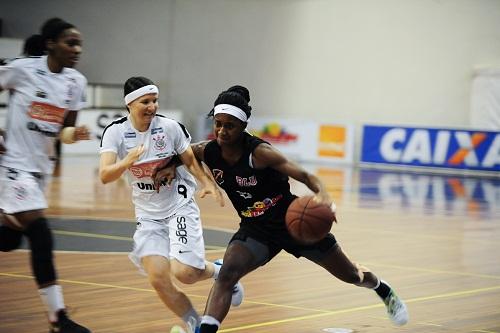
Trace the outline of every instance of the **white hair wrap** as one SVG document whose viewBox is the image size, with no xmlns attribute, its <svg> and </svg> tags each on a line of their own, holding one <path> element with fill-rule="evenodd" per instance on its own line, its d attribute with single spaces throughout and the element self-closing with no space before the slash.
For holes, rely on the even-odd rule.
<svg viewBox="0 0 500 333">
<path fill-rule="evenodd" d="M 235 117 L 244 122 L 248 122 L 248 118 L 245 112 L 241 109 L 235 106 L 228 104 L 220 104 L 214 107 L 214 116 L 220 113 L 223 113 L 231 115 Z"/>
<path fill-rule="evenodd" d="M 124 99 L 126 105 L 130 104 L 130 103 L 138 98 L 143 96 L 147 94 L 158 94 L 159 90 L 157 86 L 153 85 L 147 85 L 133 91 L 125 96 Z"/>
</svg>

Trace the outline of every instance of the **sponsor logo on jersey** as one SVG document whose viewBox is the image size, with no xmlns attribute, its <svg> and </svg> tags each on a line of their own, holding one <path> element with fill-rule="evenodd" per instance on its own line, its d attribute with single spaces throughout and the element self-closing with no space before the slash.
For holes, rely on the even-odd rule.
<svg viewBox="0 0 500 333">
<path fill-rule="evenodd" d="M 236 176 L 236 181 L 239 187 L 247 187 L 256 186 L 257 184 L 257 180 L 255 176 L 246 177 L 242 177 Z"/>
<path fill-rule="evenodd" d="M 178 238 L 179 242 L 183 243 L 181 244 L 186 244 L 188 240 L 187 237 L 188 236 L 187 227 L 185 220 L 186 220 L 184 216 L 180 216 L 176 218 L 176 225 L 177 229 L 176 231 L 176 235 Z M 183 253 L 180 250 L 179 253 Z"/>
<path fill-rule="evenodd" d="M 44 70 L 38 69 L 36 69 L 36 74 L 43 76 L 45 76 L 47 74 Z"/>
<path fill-rule="evenodd" d="M 421 166 L 500 171 L 500 132 L 458 130 L 390 127 L 365 126 L 362 153 L 362 162 L 386 163 Z"/>
<path fill-rule="evenodd" d="M 262 201 L 258 201 L 253 204 L 252 206 L 247 208 L 247 210 L 243 211 L 240 212 L 242 216 L 247 217 L 257 217 L 262 215 L 270 208 L 276 205 L 279 200 L 282 199 L 283 195 L 279 193 L 279 195 L 273 198 L 267 198 Z"/>
<path fill-rule="evenodd" d="M 43 91 L 39 90 L 37 90 L 35 94 L 37 96 L 35 97 L 43 98 L 47 98 L 47 93 Z"/>
<path fill-rule="evenodd" d="M 73 97 L 74 93 L 73 91 L 75 87 L 74 85 L 69 85 L 67 95 L 68 98 L 71 99 Z"/>
<path fill-rule="evenodd" d="M 145 191 L 153 191 L 154 189 L 154 184 L 152 183 L 147 183 L 139 182 L 137 183 L 136 183 L 139 189 Z"/>
<path fill-rule="evenodd" d="M 64 117 L 65 113 L 65 109 L 49 104 L 35 101 L 31 103 L 28 114 L 31 118 L 39 120 L 48 122 L 50 123 L 63 124 Z"/>
<path fill-rule="evenodd" d="M 134 132 L 127 132 L 124 134 L 125 138 L 136 138 L 136 133 Z"/>
<path fill-rule="evenodd" d="M 7 171 L 7 178 L 11 180 L 16 180 L 18 176 L 18 171 L 17 171 L 14 169 L 8 168 Z"/>
<path fill-rule="evenodd" d="M 159 127 L 157 128 L 155 128 L 151 129 L 151 134 L 153 135 L 159 133 L 163 133 L 163 128 Z"/>
<path fill-rule="evenodd" d="M 212 169 L 212 173 L 214 178 L 216 182 L 220 185 L 224 183 L 223 174 L 223 170 L 217 169 Z"/>
<path fill-rule="evenodd" d="M 136 184 L 139 189 L 143 191 L 151 191 L 155 190 L 154 185 L 155 184 L 151 183 L 137 182 Z M 160 187 L 163 186 L 168 186 L 168 184 L 166 180 L 165 180 L 161 182 L 160 183 Z"/>
<path fill-rule="evenodd" d="M 139 178 L 151 177 L 153 173 L 153 172 L 158 165 L 164 161 L 162 160 L 157 160 L 153 161 L 136 164 L 130 167 L 129 170 L 132 174 L 134 177 Z"/>
<path fill-rule="evenodd" d="M 251 199 L 252 197 L 251 193 L 239 191 L 236 191 L 239 195 L 245 199 Z"/>
<path fill-rule="evenodd" d="M 27 199 L 26 198 L 28 191 L 23 187 L 19 186 L 15 186 L 14 188 L 16 199 L 21 200 Z"/>
</svg>

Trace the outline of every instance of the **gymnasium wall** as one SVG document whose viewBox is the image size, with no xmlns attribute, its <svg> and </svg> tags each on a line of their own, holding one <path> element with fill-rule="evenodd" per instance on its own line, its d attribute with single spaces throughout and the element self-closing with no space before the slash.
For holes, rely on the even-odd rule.
<svg viewBox="0 0 500 333">
<path fill-rule="evenodd" d="M 252 104 L 256 115 L 305 118 L 330 122 L 351 123 L 355 125 L 358 145 L 361 124 L 377 124 L 450 127 L 469 127 L 471 81 L 476 67 L 500 66 L 500 0 L 389 0 L 368 1 L 358 0 L 152 0 L 144 1 L 120 0 L 72 2 L 53 0 L 42 5 L 36 0 L 2 3 L 1 17 L 4 21 L 5 37 L 26 37 L 48 17 L 60 16 L 76 24 L 85 35 L 85 51 L 79 68 L 86 74 L 90 82 L 121 83 L 130 75 L 143 74 L 158 82 L 162 92 L 160 100 L 163 108 L 184 110 L 187 126 L 195 126 L 195 121 L 209 110 L 218 93 L 229 86 L 238 83 L 248 86 L 252 93 Z"/>
</svg>

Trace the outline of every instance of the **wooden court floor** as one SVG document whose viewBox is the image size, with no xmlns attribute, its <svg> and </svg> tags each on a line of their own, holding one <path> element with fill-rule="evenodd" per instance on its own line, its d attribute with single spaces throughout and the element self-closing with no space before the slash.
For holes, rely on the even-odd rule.
<svg viewBox="0 0 500 333">
<path fill-rule="evenodd" d="M 285 333 L 338 332 L 337 327 L 359 332 L 467 332 L 500 333 L 500 178 L 487 178 L 395 172 L 319 166 L 307 166 L 325 181 L 338 206 L 339 224 L 333 226 L 332 231 L 352 259 L 368 267 L 391 284 L 406 301 L 410 312 L 410 324 L 400 328 L 392 326 L 385 314 L 385 309 L 374 292 L 340 282 L 312 263 L 282 253 L 269 264 L 243 278 L 246 293 L 244 303 L 238 308 L 231 309 L 219 332 L 281 332 Z M 96 332 L 137 333 L 169 332 L 171 326 L 180 322 L 160 302 L 144 276 L 140 275 L 128 259 L 126 253 L 98 253 L 89 248 L 81 252 L 56 252 L 56 264 L 71 316 Z M 117 220 L 133 224 L 133 210 L 130 203 L 130 193 L 125 181 L 102 186 L 97 179 L 97 159 L 93 157 L 65 157 L 60 176 L 54 179 L 49 190 L 50 208 L 47 213 L 54 217 L 82 218 L 100 221 Z M 48 332 L 45 317 L 29 268 L 29 252 L 21 250 L 9 253 L 0 253 L 0 333 L 35 333 Z M 199 200 L 205 229 L 230 230 L 237 229 L 237 219 L 232 207 L 218 208 L 211 197 Z M 201 313 L 212 281 L 205 281 L 183 287 Z M 207 251 L 208 260 L 223 257 L 223 249 Z M 307 193 L 304 187 L 293 183 L 294 191 L 299 194 Z M 106 233 L 88 233 L 85 237 L 105 237 Z"/>
</svg>

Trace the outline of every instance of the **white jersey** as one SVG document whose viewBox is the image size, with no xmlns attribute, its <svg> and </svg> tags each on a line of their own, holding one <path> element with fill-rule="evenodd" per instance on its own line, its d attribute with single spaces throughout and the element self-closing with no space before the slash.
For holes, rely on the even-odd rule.
<svg viewBox="0 0 500 333">
<path fill-rule="evenodd" d="M 0 161 L 0 165 L 11 168 L 32 172 L 51 174 L 53 170 L 54 142 L 60 131 L 66 114 L 70 110 L 78 111 L 86 106 L 86 88 L 87 82 L 84 76 L 76 70 L 71 68 L 65 68 L 59 73 L 54 73 L 49 70 L 47 63 L 47 56 L 16 59 L 4 66 L 0 66 L 0 88 L 9 91 L 9 97 L 5 146 L 7 150 Z"/>
<path fill-rule="evenodd" d="M 137 131 L 132 125 L 128 116 L 116 120 L 106 127 L 102 135 L 100 153 L 109 152 L 115 152 L 119 159 L 123 159 L 131 149 L 143 144 L 145 149 L 139 160 L 131 167 L 127 171 L 128 180 L 132 187 L 132 199 L 135 206 L 136 218 L 163 219 L 175 214 L 176 210 L 190 201 L 196 190 L 196 182 L 193 176 L 182 165 L 176 169 L 176 177 L 169 187 L 165 184 L 161 186 L 158 194 L 154 189 L 154 184 L 151 176 L 154 169 L 162 160 L 184 153 L 189 146 L 191 138 L 184 126 L 173 120 L 157 115 L 153 119 L 148 130 L 144 132 Z"/>
</svg>

